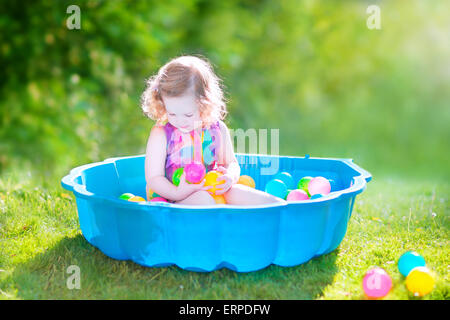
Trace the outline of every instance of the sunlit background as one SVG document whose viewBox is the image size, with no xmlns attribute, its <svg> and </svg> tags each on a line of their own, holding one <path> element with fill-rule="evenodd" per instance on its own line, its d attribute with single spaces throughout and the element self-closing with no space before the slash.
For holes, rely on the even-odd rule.
<svg viewBox="0 0 450 320">
<path fill-rule="evenodd" d="M 209 59 L 225 86 L 229 114 L 225 121 L 230 128 L 280 129 L 280 154 L 285 155 L 351 158 L 375 176 L 396 176 L 435 179 L 449 179 L 450 100 L 450 1 L 258 1 L 254 0 L 240 1 L 71 1 L 2 1 L 0 14 L 0 176 L 16 173 L 43 176 L 45 181 L 57 181 L 73 167 L 115 156 L 142 154 L 153 122 L 145 118 L 139 106 L 139 100 L 147 78 L 173 57 L 184 54 L 199 54 Z M 81 11 L 81 30 L 68 30 L 66 7 L 77 4 Z M 365 9 L 373 3 L 381 8 L 381 29 L 370 30 L 366 23 L 369 16 Z"/>
</svg>

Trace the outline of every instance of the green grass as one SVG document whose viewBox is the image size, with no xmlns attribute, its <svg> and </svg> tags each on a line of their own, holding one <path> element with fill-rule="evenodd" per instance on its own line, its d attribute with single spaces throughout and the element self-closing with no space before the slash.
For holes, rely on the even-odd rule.
<svg viewBox="0 0 450 320">
<path fill-rule="evenodd" d="M 361 284 L 365 272 L 372 266 L 381 266 L 392 276 L 393 289 L 385 299 L 417 299 L 406 290 L 404 277 L 397 271 L 397 260 L 402 253 L 408 250 L 415 250 L 422 254 L 435 274 L 436 282 L 434 290 L 422 299 L 449 299 L 449 206 L 448 197 L 450 186 L 446 181 L 423 181 L 377 176 L 357 199 L 345 238 L 335 251 L 298 266 L 285 268 L 272 265 L 262 270 L 249 273 L 238 273 L 225 269 L 209 273 L 197 273 L 186 271 L 174 266 L 166 268 L 146 268 L 129 261 L 117 261 L 106 256 L 85 241 L 79 229 L 74 197 L 55 183 L 40 184 L 35 178 L 26 176 L 20 177 L 5 177 L 0 179 L 0 298 L 5 299 L 364 299 Z M 69 275 L 66 271 L 69 265 L 79 265 L 81 272 L 81 289 L 69 290 L 65 284 Z"/>
</svg>

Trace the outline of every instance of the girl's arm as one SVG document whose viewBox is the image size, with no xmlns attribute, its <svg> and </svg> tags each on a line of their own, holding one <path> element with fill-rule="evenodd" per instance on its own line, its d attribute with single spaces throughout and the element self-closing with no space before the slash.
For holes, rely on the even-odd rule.
<svg viewBox="0 0 450 320">
<path fill-rule="evenodd" d="M 185 181 L 185 175 L 181 175 L 179 186 L 176 186 L 169 181 L 165 176 L 166 148 L 167 143 L 165 133 L 163 128 L 155 126 L 152 130 L 147 145 L 145 164 L 145 174 L 147 185 L 146 187 L 147 199 L 149 187 L 154 192 L 166 199 L 174 201 L 179 201 L 184 199 L 193 193 L 200 190 L 209 190 L 210 186 L 205 187 L 203 182 L 196 184 L 190 184 Z"/>
<path fill-rule="evenodd" d="M 219 156 L 220 162 L 226 169 L 226 173 L 232 178 L 233 184 L 237 182 L 240 176 L 240 172 L 241 170 L 233 149 L 233 146 L 230 133 L 228 128 L 223 121 L 219 121 L 222 139 L 222 145 Z"/>
<path fill-rule="evenodd" d="M 171 200 L 177 200 L 176 195 L 177 187 L 167 180 L 165 176 L 166 142 L 167 144 L 165 133 L 163 128 L 156 126 L 154 126 L 151 131 L 147 144 L 145 162 L 145 176 L 147 184 L 147 195 L 149 188 L 162 197 Z"/>
</svg>

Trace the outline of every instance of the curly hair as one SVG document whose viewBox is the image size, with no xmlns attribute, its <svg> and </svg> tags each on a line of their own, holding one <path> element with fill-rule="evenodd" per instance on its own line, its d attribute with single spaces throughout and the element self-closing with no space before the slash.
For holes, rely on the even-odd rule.
<svg viewBox="0 0 450 320">
<path fill-rule="evenodd" d="M 219 120 L 223 120 L 227 113 L 225 100 L 222 88 L 223 86 L 219 77 L 215 74 L 211 65 L 205 58 L 194 56 L 181 56 L 171 60 L 161 68 L 157 74 L 150 77 L 146 83 L 147 85 L 141 97 L 141 107 L 145 115 L 151 119 L 157 121 L 157 124 L 162 124 L 168 120 L 167 114 L 162 96 L 169 97 L 180 97 L 192 88 L 198 105 L 201 119 L 205 125 L 209 125 Z"/>
</svg>

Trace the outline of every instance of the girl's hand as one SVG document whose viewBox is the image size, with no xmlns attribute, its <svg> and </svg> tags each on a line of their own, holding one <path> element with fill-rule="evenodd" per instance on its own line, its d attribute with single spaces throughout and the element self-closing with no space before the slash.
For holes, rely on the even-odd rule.
<svg viewBox="0 0 450 320">
<path fill-rule="evenodd" d="M 233 178 L 232 176 L 227 173 L 227 168 L 223 167 L 224 166 L 220 166 L 215 170 L 223 173 L 223 175 L 217 178 L 218 181 L 225 181 L 220 184 L 216 186 L 217 189 L 215 193 L 216 195 L 220 195 L 228 191 L 234 183 Z"/>
<path fill-rule="evenodd" d="M 186 181 L 185 177 L 185 173 L 184 171 L 180 178 L 180 182 L 177 188 L 176 195 L 175 194 L 176 200 L 176 201 L 180 201 L 184 199 L 193 193 L 197 191 L 210 189 L 213 186 L 204 186 L 205 180 L 204 178 L 200 183 L 196 184 L 191 184 Z"/>
<path fill-rule="evenodd" d="M 220 195 L 226 192 L 230 189 L 233 184 L 233 179 L 230 175 L 226 174 L 223 175 L 217 178 L 218 181 L 223 181 L 221 180 L 225 181 L 221 183 L 215 186 L 217 188 L 215 193 L 216 195 Z"/>
</svg>

